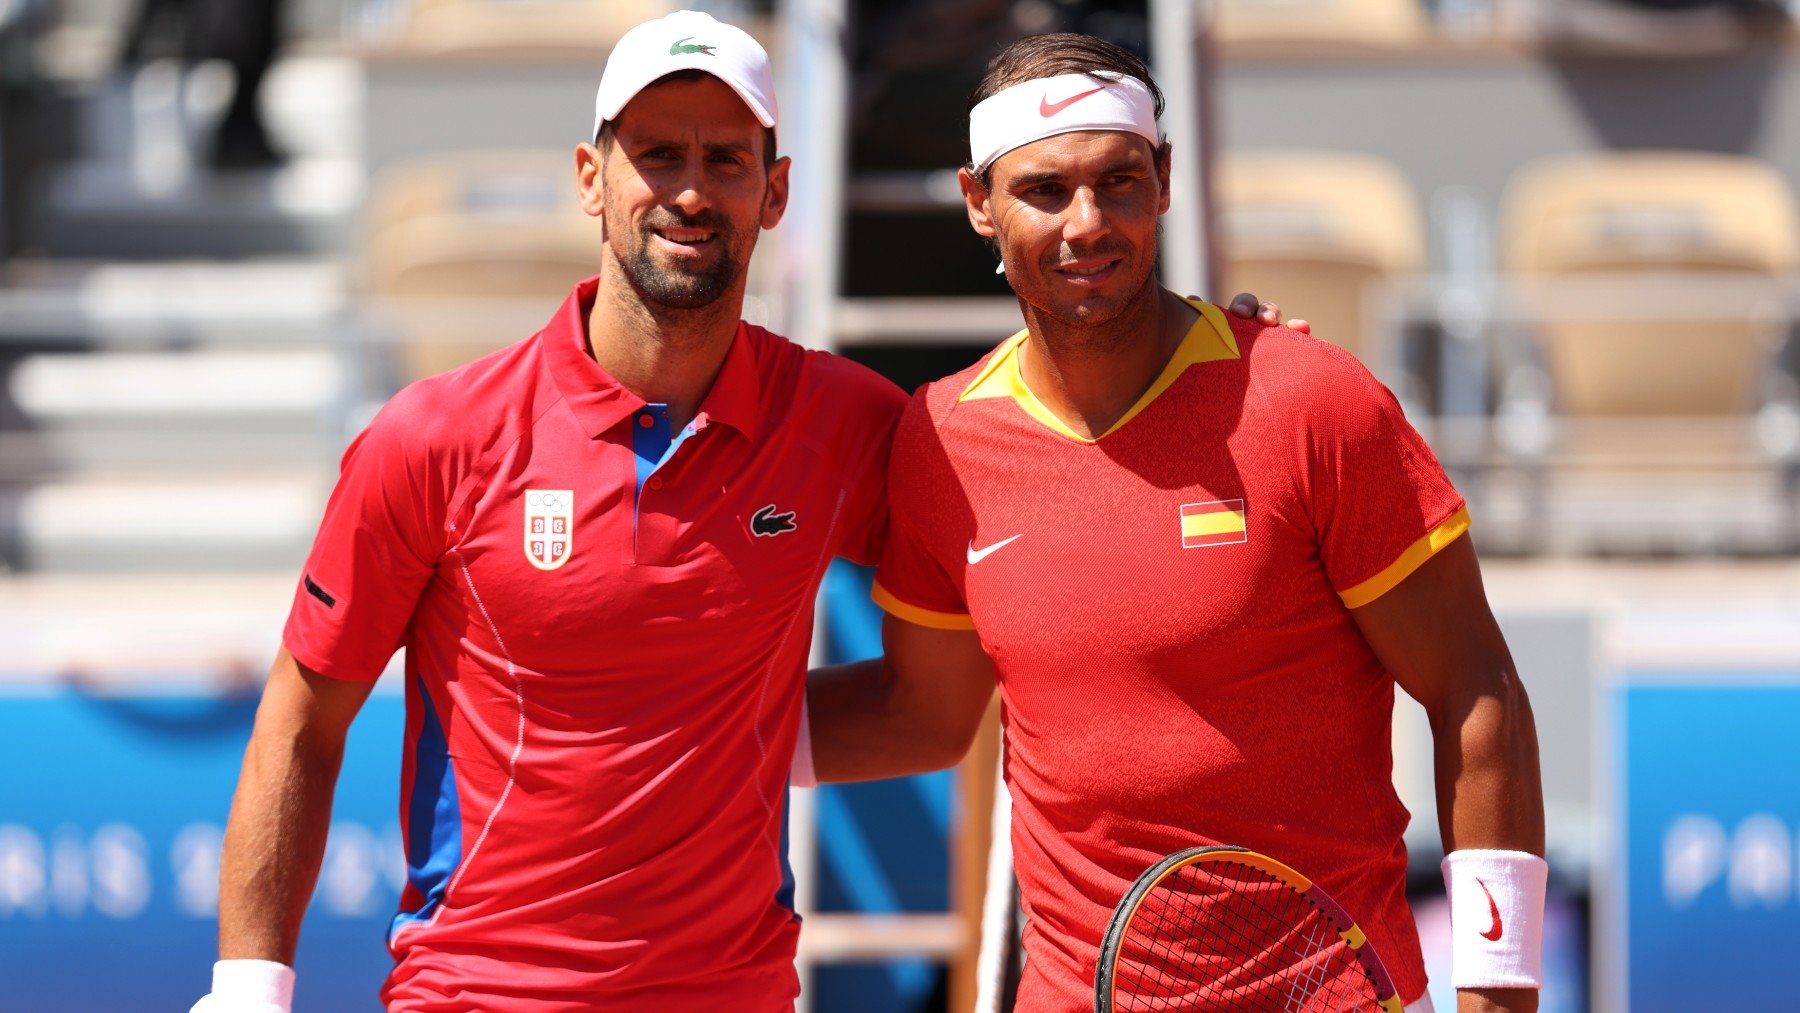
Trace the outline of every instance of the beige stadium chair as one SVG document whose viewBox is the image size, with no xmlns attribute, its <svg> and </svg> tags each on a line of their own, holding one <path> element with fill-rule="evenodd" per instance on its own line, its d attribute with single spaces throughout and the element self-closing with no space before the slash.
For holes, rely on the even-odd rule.
<svg viewBox="0 0 1800 1013">
<path fill-rule="evenodd" d="M 511 51 L 516 52 L 570 51 L 599 59 L 626 30 L 643 21 L 662 16 L 679 6 L 669 0 L 413 0 L 401 41 L 406 48 L 423 52 L 462 53 Z"/>
<path fill-rule="evenodd" d="M 1557 160 L 1526 169 L 1507 194 L 1503 225 L 1503 264 L 1509 273 L 1525 279 L 1589 279 L 1622 285 L 1686 284 L 1696 300 L 1709 298 L 1703 288 L 1710 277 L 1725 283 L 1782 279 L 1800 267 L 1800 225 L 1792 193 L 1777 172 L 1755 160 L 1735 156 L 1667 153 L 1635 153 Z M 1712 320 L 1667 322 L 1621 314 L 1620 318 L 1561 323 L 1548 319 L 1537 330 L 1559 415 L 1571 416 L 1739 416 L 1756 407 L 1777 329 L 1727 305 Z"/>
<path fill-rule="evenodd" d="M 1380 373 L 1388 373 L 1394 348 L 1370 328 L 1383 279 L 1418 273 L 1424 266 L 1424 226 L 1408 181 L 1384 161 L 1354 154 L 1298 151 L 1245 151 L 1226 154 L 1218 168 L 1216 183 L 1222 226 L 1223 293 L 1248 291 L 1279 302 L 1294 315 L 1308 319 L 1316 335 L 1343 346 Z"/>
<path fill-rule="evenodd" d="M 1591 518 L 1615 543 L 1624 509 L 1633 501 L 1655 506 L 1636 544 L 1660 547 L 1679 535 L 1703 550 L 1734 544 L 1767 548 L 1799 535 L 1795 517 L 1738 523 L 1729 516 L 1793 508 L 1792 448 L 1782 448 L 1763 424 L 1794 407 L 1780 391 L 1776 357 L 1790 327 L 1788 290 L 1800 261 L 1800 219 L 1787 183 L 1766 165 L 1743 156 L 1642 152 L 1555 159 L 1524 170 L 1509 189 L 1503 210 L 1501 259 L 1512 291 L 1529 313 L 1536 363 L 1503 367 L 1503 391 L 1524 375 L 1549 413 L 1541 447 L 1527 449 L 1520 460 L 1539 470 L 1538 492 L 1582 490 Z M 1671 522 L 1677 502 L 1693 504 L 1688 521 Z M 1532 345 L 1506 341 L 1500 354 L 1530 350 Z"/>
<path fill-rule="evenodd" d="M 379 180 L 367 209 L 363 261 L 365 289 L 381 322 L 400 340 L 399 364 L 405 381 L 441 372 L 530 335 L 547 321 L 575 282 L 598 271 L 602 227 L 577 204 L 573 155 L 566 151 L 496 151 L 459 153 L 394 167 Z"/>
<path fill-rule="evenodd" d="M 1421 0 L 1216 0 L 1212 28 L 1215 39 L 1226 45 L 1241 43 L 1319 43 L 1361 46 L 1405 46 L 1425 38 L 1430 27 Z"/>
</svg>

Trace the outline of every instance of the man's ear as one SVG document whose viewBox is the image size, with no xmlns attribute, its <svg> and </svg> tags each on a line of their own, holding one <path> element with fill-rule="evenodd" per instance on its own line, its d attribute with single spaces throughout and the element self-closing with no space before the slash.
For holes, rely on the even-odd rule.
<svg viewBox="0 0 1800 1013">
<path fill-rule="evenodd" d="M 781 157 L 769 168 L 767 186 L 760 221 L 761 228 L 765 230 L 772 229 L 778 225 L 785 212 L 789 197 L 789 177 L 791 158 Z"/>
<path fill-rule="evenodd" d="M 576 185 L 579 204 L 587 215 L 601 218 L 604 210 L 603 187 L 604 156 L 594 144 L 584 142 L 578 145 L 575 150 Z"/>
<path fill-rule="evenodd" d="M 971 171 L 967 166 L 958 170 L 958 181 L 965 203 L 965 209 L 972 228 L 980 235 L 992 239 L 997 233 L 988 204 L 990 190 Z"/>
<path fill-rule="evenodd" d="M 1171 201 L 1171 171 L 1172 145 L 1165 139 L 1155 152 L 1155 163 L 1160 192 L 1158 215 L 1165 214 L 1169 209 Z"/>
</svg>

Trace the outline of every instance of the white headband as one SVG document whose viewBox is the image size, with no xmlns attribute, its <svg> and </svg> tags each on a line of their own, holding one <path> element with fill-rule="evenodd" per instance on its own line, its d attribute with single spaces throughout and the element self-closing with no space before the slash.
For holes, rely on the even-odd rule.
<svg viewBox="0 0 1800 1013">
<path fill-rule="evenodd" d="M 1134 133 L 1149 140 L 1153 146 L 1159 144 L 1153 101 L 1147 85 L 1135 78 L 1102 70 L 1036 79 L 1012 86 L 980 102 L 971 110 L 969 124 L 971 161 L 978 176 L 1002 155 L 1014 149 L 1051 136 L 1082 130 L 1116 130 Z"/>
</svg>

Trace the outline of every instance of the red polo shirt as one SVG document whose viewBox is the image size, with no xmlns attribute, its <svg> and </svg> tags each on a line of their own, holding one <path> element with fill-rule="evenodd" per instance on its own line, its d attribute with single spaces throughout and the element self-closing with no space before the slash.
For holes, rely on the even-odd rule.
<svg viewBox="0 0 1800 1013">
<path fill-rule="evenodd" d="M 1296 332 L 1227 317 L 1216 307 L 1195 301 L 1198 316 L 1161 376 L 1111 430 L 1091 440 L 1072 431 L 1027 388 L 1020 366 L 1021 331 L 972 368 L 921 389 L 896 435 L 891 465 L 893 536 L 880 570 L 876 597 L 892 614 L 925 626 L 974 629 L 997 667 L 1005 730 L 1005 774 L 1012 793 L 1014 854 L 1024 912 L 1026 961 L 1016 1009 L 1033 1013 L 1091 1011 L 1095 965 L 1110 913 L 1138 873 L 1164 854 L 1207 842 L 1243 845 L 1280 858 L 1319 883 L 1359 921 L 1408 1002 L 1427 990 L 1419 942 L 1404 892 L 1406 812 L 1392 787 L 1390 739 L 1395 683 L 1362 637 L 1350 610 L 1380 598 L 1469 527 L 1464 503 L 1392 395 L 1341 348 Z"/>
<path fill-rule="evenodd" d="M 798 931 L 782 840 L 786 778 L 795 740 L 817 586 L 832 556 L 875 562 L 885 541 L 884 462 L 904 395 L 867 369 L 743 324 L 690 430 L 640 479 L 633 432 L 656 424 L 644 402 L 611 379 L 588 354 L 585 325 L 597 284 L 581 283 L 548 326 L 533 338 L 401 391 L 350 446 L 286 625 L 285 644 L 301 663 L 334 679 L 372 680 L 404 645 L 408 711 L 401 807 L 410 878 L 388 941 L 397 962 L 382 998 L 407 1010 L 785 1009 L 798 991 L 792 961 Z"/>
</svg>

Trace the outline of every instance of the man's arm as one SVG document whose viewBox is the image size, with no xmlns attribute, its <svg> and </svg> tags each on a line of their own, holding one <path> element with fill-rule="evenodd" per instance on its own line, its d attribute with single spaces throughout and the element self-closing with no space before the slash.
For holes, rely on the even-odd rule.
<svg viewBox="0 0 1800 1013">
<path fill-rule="evenodd" d="M 996 685 L 993 666 L 973 631 L 928 628 L 887 615 L 883 627 L 884 657 L 812 670 L 807 681 L 814 770 L 820 782 L 859 781 L 907 775 L 952 766 L 965 755 L 978 730 Z"/>
<path fill-rule="evenodd" d="M 1486 600 L 1475 552 L 1468 536 L 1459 537 L 1382 597 L 1351 612 L 1369 645 L 1400 685 L 1425 708 L 1432 728 L 1440 831 L 1446 853 L 1462 849 L 1499 849 L 1544 854 L 1544 817 L 1537 743 L 1531 708 L 1506 644 Z M 1538 992 L 1530 989 L 1470 989 L 1459 992 L 1459 1013 L 1528 1013 L 1538 1008 Z"/>
<path fill-rule="evenodd" d="M 232 806 L 221 862 L 219 955 L 222 960 L 254 958 L 292 965 L 304 910 L 315 885 L 325 845 L 334 790 L 348 727 L 371 691 L 373 683 L 332 679 L 305 668 L 283 647 L 276 658 L 262 696 Z"/>
</svg>

